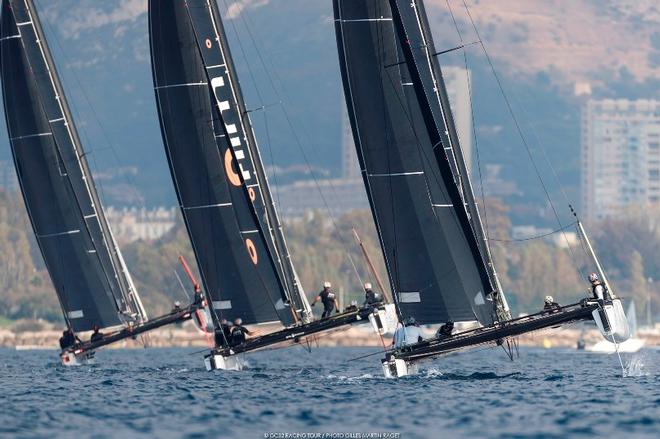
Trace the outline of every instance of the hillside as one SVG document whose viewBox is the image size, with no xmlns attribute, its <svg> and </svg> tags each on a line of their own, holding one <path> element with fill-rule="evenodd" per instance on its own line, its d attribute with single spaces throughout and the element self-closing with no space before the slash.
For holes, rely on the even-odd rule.
<svg viewBox="0 0 660 439">
<path fill-rule="evenodd" d="M 572 200 L 578 199 L 579 165 L 579 118 L 581 101 L 571 94 L 576 80 L 593 83 L 595 96 L 659 97 L 660 41 L 658 4 L 651 0 L 544 0 L 508 1 L 473 1 L 470 8 L 532 146 L 543 144 Z M 105 204 L 175 204 L 175 199 L 163 150 L 154 101 L 149 60 L 146 8 L 145 0 L 120 0 L 106 3 L 93 0 L 63 0 L 56 2 L 38 2 L 48 38 L 66 88 Z M 342 97 L 333 26 L 331 1 L 287 0 L 219 0 L 250 109 L 266 105 L 269 109 L 252 114 L 267 165 L 288 166 L 305 162 L 336 175 L 339 169 Z M 468 67 L 473 71 L 473 97 L 481 163 L 503 164 L 502 177 L 516 183 L 522 193 L 506 201 L 531 206 L 527 211 L 537 211 L 546 203 L 489 68 L 478 46 L 474 45 L 468 49 Z M 459 40 L 447 10 L 446 0 L 426 0 L 439 49 L 457 46 Z M 465 41 L 475 40 L 460 0 L 450 1 Z M 465 65 L 461 52 L 455 52 L 441 57 L 443 65 Z M 9 148 L 5 136 L 0 136 L 0 160 L 10 160 Z M 548 168 L 542 165 L 552 193 L 557 195 L 559 189 Z M 279 104 L 282 99 L 295 129 L 293 134 Z M 543 215 L 520 218 L 529 222 L 545 222 Z"/>
</svg>

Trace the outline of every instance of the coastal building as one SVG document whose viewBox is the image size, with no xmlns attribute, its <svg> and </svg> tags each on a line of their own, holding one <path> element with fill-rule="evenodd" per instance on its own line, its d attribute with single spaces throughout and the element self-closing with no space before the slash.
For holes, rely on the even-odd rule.
<svg viewBox="0 0 660 439">
<path fill-rule="evenodd" d="M 133 242 L 139 240 L 155 240 L 160 238 L 170 231 L 175 226 L 177 219 L 178 209 L 174 207 L 159 207 L 152 209 L 132 207 L 116 208 L 110 206 L 105 210 L 106 216 L 111 225 L 113 233 L 119 244 Z"/>
<path fill-rule="evenodd" d="M 598 100 L 591 99 L 584 104 L 582 116 L 582 209 L 588 222 L 618 215 L 633 206 L 646 206 L 660 203 L 660 100 L 614 100 L 610 99 Z"/>
</svg>

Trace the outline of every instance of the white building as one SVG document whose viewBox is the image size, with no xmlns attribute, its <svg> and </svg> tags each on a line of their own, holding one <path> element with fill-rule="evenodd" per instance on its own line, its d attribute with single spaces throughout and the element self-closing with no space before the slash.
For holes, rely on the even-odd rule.
<svg viewBox="0 0 660 439">
<path fill-rule="evenodd" d="M 632 205 L 646 205 L 660 202 L 660 101 L 650 100 L 605 100 L 588 100 L 583 108 L 582 121 L 582 194 L 583 210 L 588 221 L 592 221 L 619 214 Z"/>
<path fill-rule="evenodd" d="M 172 207 L 171 208 L 161 207 L 151 209 L 131 207 L 118 209 L 111 206 L 105 210 L 106 217 L 111 225 L 114 236 L 120 244 L 141 240 L 149 241 L 159 239 L 171 230 L 176 224 L 178 208 Z"/>
</svg>

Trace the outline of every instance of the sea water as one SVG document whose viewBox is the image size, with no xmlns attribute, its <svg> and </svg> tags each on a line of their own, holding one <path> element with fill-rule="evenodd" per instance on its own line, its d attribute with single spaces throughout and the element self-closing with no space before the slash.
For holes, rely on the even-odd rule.
<svg viewBox="0 0 660 439">
<path fill-rule="evenodd" d="M 632 356 L 624 354 L 625 378 L 615 356 L 567 350 L 521 349 L 520 357 L 511 363 L 502 350 L 490 349 L 447 356 L 425 364 L 420 375 L 396 379 L 383 379 L 379 362 L 380 354 L 358 360 L 351 360 L 377 349 L 323 348 L 308 352 L 298 346 L 277 351 L 260 352 L 249 356 L 250 369 L 240 372 L 205 372 L 201 354 L 192 349 L 104 350 L 96 355 L 97 365 L 68 368 L 59 365 L 56 351 L 18 351 L 0 348 L 0 437 L 119 437 L 262 438 L 266 437 L 389 438 L 542 438 L 589 437 L 660 438 L 660 351 L 646 350 Z"/>
</svg>

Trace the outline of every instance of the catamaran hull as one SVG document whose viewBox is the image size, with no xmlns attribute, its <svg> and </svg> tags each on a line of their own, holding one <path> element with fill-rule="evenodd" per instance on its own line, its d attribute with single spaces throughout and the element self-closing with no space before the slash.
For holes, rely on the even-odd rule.
<svg viewBox="0 0 660 439">
<path fill-rule="evenodd" d="M 611 342 L 621 343 L 627 340 L 630 336 L 630 332 L 628 322 L 620 299 L 614 299 L 609 303 L 604 305 L 603 307 L 592 312 L 593 318 L 598 328 L 605 339 Z"/>
<path fill-rule="evenodd" d="M 242 371 L 245 365 L 245 362 L 242 355 L 223 356 L 211 353 L 204 358 L 205 367 L 207 371 L 219 370 Z"/>
<path fill-rule="evenodd" d="M 391 359 L 386 359 L 382 360 L 382 365 L 385 378 L 397 378 L 410 375 L 416 375 L 419 371 L 419 362 L 410 362 L 405 360 L 392 357 Z"/>
<path fill-rule="evenodd" d="M 94 359 L 95 351 L 85 351 L 81 353 L 77 354 L 71 351 L 67 351 L 60 354 L 61 361 L 63 366 L 71 367 L 76 366 L 80 366 L 94 364 Z"/>
<path fill-rule="evenodd" d="M 398 321 L 395 304 L 386 304 L 376 309 L 375 309 L 373 313 L 369 314 L 369 320 L 375 332 L 380 335 L 383 335 L 387 333 L 393 333 L 397 329 Z"/>
</svg>

